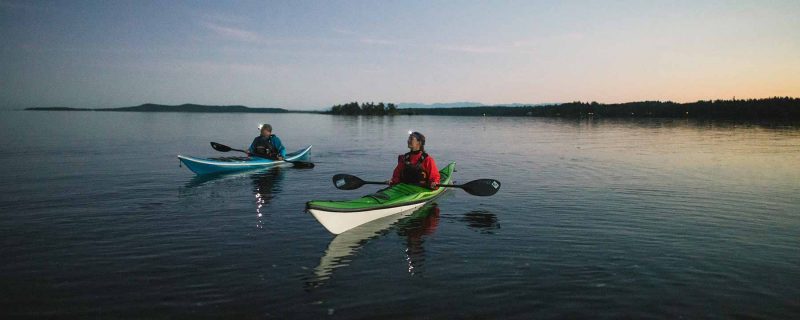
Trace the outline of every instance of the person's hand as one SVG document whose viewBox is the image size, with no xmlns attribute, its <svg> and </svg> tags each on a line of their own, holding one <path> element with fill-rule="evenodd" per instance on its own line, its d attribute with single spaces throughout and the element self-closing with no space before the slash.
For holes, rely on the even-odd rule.
<svg viewBox="0 0 800 320">
<path fill-rule="evenodd" d="M 438 185 L 440 185 L 434 181 L 433 180 L 430 184 L 430 189 L 434 190 L 438 189 Z"/>
<path fill-rule="evenodd" d="M 277 156 L 277 160 L 281 161 L 285 159 L 281 156 Z"/>
</svg>

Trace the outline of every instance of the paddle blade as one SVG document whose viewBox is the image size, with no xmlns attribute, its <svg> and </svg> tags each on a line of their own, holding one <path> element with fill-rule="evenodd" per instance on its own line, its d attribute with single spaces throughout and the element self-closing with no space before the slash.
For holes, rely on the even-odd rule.
<svg viewBox="0 0 800 320">
<path fill-rule="evenodd" d="M 499 189 L 501 185 L 499 181 L 492 179 L 478 179 L 459 186 L 467 192 L 473 195 L 480 196 L 491 196 L 495 194 Z"/>
<path fill-rule="evenodd" d="M 365 184 L 363 180 L 357 177 L 351 175 L 345 174 L 335 174 L 332 179 L 334 186 L 339 189 L 346 190 L 353 190 L 359 188 Z"/>
<path fill-rule="evenodd" d="M 295 161 L 290 161 L 290 163 L 292 163 L 294 168 L 303 169 L 307 169 L 314 168 L 315 166 L 315 164 L 311 162 Z"/>
<path fill-rule="evenodd" d="M 214 149 L 221 152 L 228 152 L 232 150 L 233 149 L 227 146 L 214 142 L 210 142 L 211 145 L 213 149 Z"/>
</svg>

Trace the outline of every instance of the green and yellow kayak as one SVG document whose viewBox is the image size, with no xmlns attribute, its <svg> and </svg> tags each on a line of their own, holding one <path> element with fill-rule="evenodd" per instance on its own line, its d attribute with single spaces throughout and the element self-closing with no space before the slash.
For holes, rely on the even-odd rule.
<svg viewBox="0 0 800 320">
<path fill-rule="evenodd" d="M 448 189 L 443 187 L 433 190 L 415 185 L 402 183 L 378 191 L 354 200 L 338 201 L 329 201 L 315 200 L 307 202 L 306 208 L 327 230 L 334 234 L 339 234 L 355 227 L 380 218 L 404 212 L 410 212 L 434 200 Z M 456 163 L 450 163 L 440 171 L 440 184 L 450 184 Z"/>
</svg>

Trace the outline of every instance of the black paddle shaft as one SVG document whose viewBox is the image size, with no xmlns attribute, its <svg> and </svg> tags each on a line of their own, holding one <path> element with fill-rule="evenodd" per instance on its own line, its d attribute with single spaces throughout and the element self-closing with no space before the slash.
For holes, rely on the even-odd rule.
<svg viewBox="0 0 800 320">
<path fill-rule="evenodd" d="M 438 186 L 442 187 L 459 188 L 473 195 L 480 196 L 490 196 L 496 194 L 501 185 L 499 181 L 492 179 L 477 179 L 461 185 L 449 184 L 442 184 Z M 384 185 L 388 184 L 387 182 L 365 181 L 355 176 L 347 174 L 337 174 L 332 177 L 332 182 L 336 188 L 344 190 L 352 190 L 357 189 L 366 184 L 373 184 Z"/>
</svg>

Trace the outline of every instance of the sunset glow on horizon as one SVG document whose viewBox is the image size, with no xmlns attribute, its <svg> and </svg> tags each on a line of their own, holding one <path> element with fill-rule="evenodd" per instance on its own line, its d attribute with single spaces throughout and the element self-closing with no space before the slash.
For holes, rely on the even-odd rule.
<svg viewBox="0 0 800 320">
<path fill-rule="evenodd" d="M 683 102 L 714 99 L 742 99 L 781 96 L 800 97 L 800 1 L 625 1 L 603 2 L 578 1 L 442 2 L 202 2 L 43 2 L 0 0 L 0 72 L 0 108 L 65 106 L 70 107 L 122 107 L 150 102 L 168 104 L 190 103 L 297 109 L 320 109 L 352 101 L 436 103 L 466 101 L 494 104 L 590 101 L 609 103 L 651 100 Z"/>
</svg>

